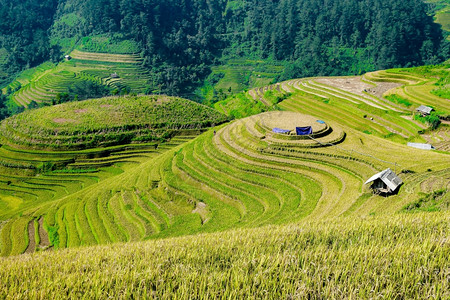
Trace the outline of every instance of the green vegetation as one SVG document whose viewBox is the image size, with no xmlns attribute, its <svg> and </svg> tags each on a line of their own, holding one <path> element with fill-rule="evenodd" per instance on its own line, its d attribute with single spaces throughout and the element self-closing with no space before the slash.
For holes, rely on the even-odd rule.
<svg viewBox="0 0 450 300">
<path fill-rule="evenodd" d="M 414 202 L 409 204 L 402 209 L 409 212 L 424 211 L 434 211 L 449 210 L 450 206 L 450 198 L 448 194 L 446 189 L 442 189 L 440 190 L 434 191 L 431 193 L 425 194 L 418 200 Z"/>
<path fill-rule="evenodd" d="M 132 54 L 140 52 L 140 48 L 137 43 L 130 40 L 124 40 L 122 36 L 118 35 L 111 37 L 106 35 L 104 36 L 98 36 L 84 37 L 81 41 L 79 49 L 86 52 L 106 53 L 117 54 Z"/>
<path fill-rule="evenodd" d="M 387 95 L 385 98 L 397 104 L 403 105 L 409 108 L 410 107 L 412 106 L 412 103 L 406 99 L 402 97 L 395 94 L 391 94 L 393 95 Z"/>
<path fill-rule="evenodd" d="M 5 120 L 1 123 L 3 144 L 24 146 L 30 148 L 62 150 L 94 148 L 101 145 L 106 146 L 125 144 L 135 141 L 145 142 L 166 140 L 180 130 L 199 130 L 205 127 L 224 122 L 225 117 L 212 109 L 181 98 L 173 98 L 162 96 L 131 96 L 127 97 L 112 97 L 86 101 L 67 103 L 62 105 L 43 108 L 39 110 L 30 110 Z"/>
<path fill-rule="evenodd" d="M 117 95 L 142 93 L 146 92 L 148 88 L 147 84 L 150 79 L 148 72 L 141 67 L 142 59 L 137 55 L 109 54 L 83 52 L 75 49 L 71 54 L 72 59 L 55 65 L 49 63 L 45 63 L 37 67 L 23 72 L 9 87 L 15 91 L 10 98 L 18 105 L 28 107 L 34 102 L 41 106 L 104 96 L 112 94 Z"/>
<path fill-rule="evenodd" d="M 177 147 L 151 159 L 142 157 L 141 163 L 114 174 L 109 171 L 108 178 L 87 185 L 78 192 L 62 194 L 58 189 L 66 184 L 50 181 L 46 177 L 52 175 L 59 180 L 59 173 L 39 177 L 42 187 L 30 189 L 31 179 L 4 184 L 4 191 L 13 190 L 24 199 L 36 199 L 31 202 L 25 201 L 2 217 L 9 222 L 3 227 L 2 255 L 15 254 L 14 249 L 22 249 L 27 242 L 10 240 L 8 232 L 33 220 L 44 218 L 48 228 L 57 228 L 51 240 L 58 241 L 51 245 L 58 248 L 140 240 L 218 231 L 239 227 L 252 227 L 270 224 L 280 224 L 307 219 L 329 218 L 348 215 L 365 216 L 372 214 L 392 214 L 419 197 L 415 188 L 436 176 L 446 176 L 450 167 L 443 153 L 432 152 L 419 162 L 416 158 L 422 151 L 351 130 L 351 135 L 344 131 L 341 126 L 327 118 L 325 124 L 316 123 L 316 118 L 294 113 L 273 111 L 239 120 L 207 132 L 187 143 L 174 143 Z M 367 192 L 362 180 L 383 169 L 398 167 L 414 171 L 403 176 L 405 183 L 401 193 L 382 205 L 376 205 L 383 198 L 378 196 L 360 197 Z M 315 126 L 313 139 L 286 138 L 270 132 L 272 127 L 291 128 L 299 121 Z M 87 160 L 79 158 L 67 166 L 92 168 L 98 164 L 110 163 L 113 152 L 108 156 Z M 78 181 L 89 176 L 100 177 L 98 173 L 67 174 Z M 55 193 L 51 202 L 40 200 L 44 193 Z M 113 161 L 113 165 L 130 160 L 126 155 Z M 135 152 L 136 147 L 126 154 Z M 332 143 L 339 147 L 329 147 Z"/>
<path fill-rule="evenodd" d="M 434 16 L 435 20 L 435 22 L 441 25 L 443 30 L 445 31 L 447 36 L 447 40 L 450 40 L 450 3 L 446 0 L 427 0 L 426 3 L 428 3 L 431 10 L 429 13 Z"/>
<path fill-rule="evenodd" d="M 440 63 L 448 59 L 449 42 L 445 40 L 443 31 L 430 15 L 435 15 L 445 27 L 448 4 L 442 1 L 433 7 L 418 0 L 406 2 L 401 0 L 381 1 L 358 0 L 342 1 L 285 0 L 281 1 L 262 0 L 240 1 L 221 0 L 206 4 L 202 1 L 196 0 L 188 2 L 176 0 L 164 1 L 123 1 L 119 4 L 114 1 L 81 0 L 46 0 L 38 3 L 34 0 L 26 0 L 17 7 L 5 2 L 0 11 L 0 15 L 9 17 L 1 19 L 0 49 L 7 53 L 6 60 L 0 68 L 0 75 L 10 80 L 22 70 L 37 66 L 45 61 L 60 62 L 64 56 L 75 49 L 85 52 L 109 54 L 137 54 L 141 60 L 133 68 L 142 70 L 146 89 L 129 88 L 135 92 L 162 93 L 215 102 L 222 100 L 222 95 L 241 91 L 248 88 L 261 87 L 277 81 L 309 76 L 328 75 L 358 75 L 370 71 L 400 66 Z M 223 74 L 223 78 L 213 85 L 209 79 L 216 74 Z M 90 75 L 105 78 L 104 73 Z M 50 77 L 50 82 L 57 79 Z"/>
<path fill-rule="evenodd" d="M 437 129 L 441 122 L 439 115 L 435 112 L 433 112 L 429 115 L 425 116 L 421 116 L 420 114 L 416 114 L 414 117 L 414 119 L 419 121 L 423 123 L 426 123 L 430 125 L 431 129 Z"/>
<path fill-rule="evenodd" d="M 137 179 L 136 175 L 152 174 L 154 170 L 138 171 L 139 166 L 147 164 L 154 158 L 189 140 L 213 124 L 224 122 L 227 118 L 212 109 L 190 101 L 177 98 L 144 96 L 140 97 L 116 97 L 70 103 L 25 112 L 2 121 L 2 144 L 0 151 L 0 221 L 9 220 L 6 226 L 1 228 L 0 251 L 3 256 L 53 247 L 66 247 L 84 243 L 92 244 L 142 238 L 165 228 L 168 221 L 165 212 L 146 195 L 145 188 L 131 192 L 127 189 L 133 185 L 124 185 L 123 200 L 111 198 L 119 188 L 121 180 Z M 122 225 L 113 225 L 116 217 L 127 226 L 129 221 L 137 227 L 139 231 L 126 232 Z M 38 238 L 26 233 L 29 222 L 37 223 Z M 103 228 L 102 213 L 111 217 L 111 227 Z M 77 235 L 78 226 L 82 226 L 88 236 L 84 238 Z M 106 203 L 102 210 L 98 211 L 100 203 Z M 80 195 L 89 197 L 80 202 Z M 146 186 L 150 181 L 143 181 L 141 185 Z M 61 117 L 72 116 L 70 120 Z"/>
</svg>

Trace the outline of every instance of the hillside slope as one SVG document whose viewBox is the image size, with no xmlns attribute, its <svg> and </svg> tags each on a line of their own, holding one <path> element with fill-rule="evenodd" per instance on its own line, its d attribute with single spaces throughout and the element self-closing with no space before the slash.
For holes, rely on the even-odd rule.
<svg viewBox="0 0 450 300">
<path fill-rule="evenodd" d="M 15 7 L 10 0 L 3 0 L 0 9 L 1 15 L 9 17 L 0 19 L 0 49 L 6 49 L 0 52 L 0 74 L 4 79 L 0 87 L 4 87 L 3 82 L 22 71 L 48 61 L 56 63 L 75 49 L 100 54 L 123 54 L 140 56 L 138 66 L 133 63 L 132 79 L 138 91 L 143 80 L 149 91 L 161 91 L 166 94 L 192 97 L 201 95 L 197 88 L 207 89 L 210 76 L 217 75 L 227 77 L 210 92 L 220 94 L 231 88 L 235 90 L 261 86 L 257 83 L 320 75 L 353 75 L 384 68 L 439 63 L 449 58 L 448 43 L 444 38 L 444 32 L 430 15 L 442 11 L 431 8 L 421 0 L 402 1 L 360 0 L 337 1 L 293 0 L 272 1 L 268 0 L 234 1 L 220 0 L 207 3 L 197 0 L 186 1 L 172 0 L 163 2 L 155 1 L 121 1 L 120 6 L 117 1 L 77 0 L 25 0 Z M 69 74 L 49 77 L 62 86 L 57 89 L 64 91 Z M 77 80 L 93 77 L 105 78 L 105 72 L 82 74 L 75 72 Z M 42 88 L 51 91 L 52 86 L 45 82 L 36 88 L 32 87 L 31 92 Z M 440 23 L 445 24 L 445 14 L 436 15 Z M 236 66 L 235 62 L 249 63 L 248 67 Z M 2 52 L 6 54 L 6 63 L 1 64 Z M 26 92 L 21 105 L 27 104 Z M 103 70 L 112 66 L 105 64 Z M 268 66 L 265 71 L 261 64 Z M 206 95 L 207 100 L 215 99 Z"/>
<path fill-rule="evenodd" d="M 426 124 L 412 119 L 412 111 L 422 98 L 425 104 L 432 103 L 438 112 L 448 112 L 448 101 L 439 97 L 447 87 L 433 84 L 440 82 L 434 75 L 448 73 L 442 65 L 423 75 L 417 73 L 422 69 L 392 70 L 366 74 L 363 81 L 356 77 L 309 78 L 293 80 L 251 91 L 243 98 L 243 108 L 259 103 L 260 110 L 271 109 L 272 102 L 287 111 L 274 111 L 258 114 L 216 127 L 195 138 L 177 139 L 168 142 L 167 147 L 151 143 L 85 150 L 77 152 L 50 152 L 51 149 L 89 148 L 92 141 L 99 143 L 139 140 L 158 141 L 157 137 L 166 135 L 158 130 L 196 128 L 218 124 L 226 119 L 212 110 L 202 109 L 210 119 L 206 122 L 203 115 L 178 105 L 181 114 L 174 113 L 172 122 L 159 122 L 167 116 L 159 111 L 165 102 L 152 97 L 156 110 L 141 109 L 140 98 L 120 102 L 115 108 L 108 105 L 114 98 L 75 103 L 28 112 L 3 121 L 3 166 L 15 180 L 3 178 L 2 206 L 10 209 L 2 218 L 1 244 L 3 256 L 42 248 L 39 242 L 42 238 L 50 241 L 46 244 L 59 248 L 129 241 L 273 224 L 337 217 L 380 215 L 392 215 L 409 206 L 433 210 L 447 209 L 449 193 L 448 126 L 442 125 L 437 131 L 426 129 Z M 404 183 L 397 194 L 387 198 L 375 195 L 363 183 L 374 174 L 389 167 L 400 175 Z M 294 130 L 296 126 L 312 126 L 314 134 L 305 139 L 273 133 L 273 127 Z M 441 151 L 425 151 L 406 146 L 406 141 L 423 141 L 428 138 L 439 139 L 435 144 Z M 107 173 L 100 182 L 94 182 L 88 168 L 118 166 L 122 163 L 129 163 L 120 175 L 111 168 L 99 170 Z M 84 168 L 88 173 L 60 175 L 54 172 L 29 179 L 38 170 L 57 169 L 61 166 L 73 167 L 77 173 Z M 49 150 L 36 157 L 40 150 L 22 151 L 24 147 L 44 147 Z M 113 117 L 115 125 L 108 119 L 102 119 L 102 111 Z M 234 103 L 232 99 L 225 103 L 219 103 L 223 109 Z M 388 98 L 394 93 L 406 93 L 400 98 Z M 52 201 L 42 201 L 43 197 L 50 194 Z M 185 101 L 186 105 L 201 107 L 194 103 Z M 140 155 L 139 164 L 130 165 Z M 142 122 L 145 126 L 134 126 L 134 122 Z M 153 124 L 144 121 L 156 117 Z"/>
<path fill-rule="evenodd" d="M 213 124 L 219 124 L 227 118 L 210 108 L 187 100 L 163 96 L 157 97 L 143 96 L 145 97 L 114 97 L 71 103 L 29 111 L 2 121 L 2 144 L 0 148 L 0 223 L 1 231 L 0 246 L 3 255 L 20 253 L 26 250 L 32 251 L 57 243 L 58 235 L 55 230 L 51 206 L 59 200 L 70 195 L 74 197 L 87 196 L 90 188 L 102 191 L 101 183 L 108 180 L 112 184 L 118 184 L 115 178 L 160 155 L 170 149 L 191 139 Z M 66 219 L 67 213 L 63 213 L 61 222 L 68 222 L 68 226 L 73 226 L 75 219 Z M 156 219 L 154 230 L 159 231 L 158 222 L 165 222 L 164 219 Z M 72 198 L 80 205 L 79 198 Z M 32 234 L 36 228 L 36 236 Z M 108 193 L 112 191 L 102 190 Z"/>
<path fill-rule="evenodd" d="M 450 289 L 448 277 L 449 232 L 450 216 L 448 212 L 440 213 L 400 214 L 385 217 L 341 218 L 279 226 L 273 226 L 152 241 L 72 249 L 6 258 L 0 258 L 0 298 L 40 298 L 44 295 L 51 298 L 77 298 L 81 296 L 89 298 L 157 298 L 161 299 L 178 298 L 227 298 L 314 299 L 318 298 L 335 299 L 371 299 L 375 298 L 446 299 L 450 298 Z"/>
<path fill-rule="evenodd" d="M 40 105 L 58 104 L 65 95 L 69 99 L 64 99 L 63 101 L 91 98 L 114 94 L 133 93 L 137 94 L 145 92 L 150 79 L 149 72 L 142 67 L 142 58 L 134 54 L 107 54 L 75 50 L 70 53 L 71 60 L 54 65 L 46 63 L 36 68 L 23 73 L 14 81 L 8 87 L 18 90 L 10 96 L 17 106 L 28 107 L 32 101 Z"/>
</svg>

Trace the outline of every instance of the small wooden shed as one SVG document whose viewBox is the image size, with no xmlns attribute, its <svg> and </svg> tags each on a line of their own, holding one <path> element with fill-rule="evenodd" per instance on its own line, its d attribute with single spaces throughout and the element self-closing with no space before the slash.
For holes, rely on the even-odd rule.
<svg viewBox="0 0 450 300">
<path fill-rule="evenodd" d="M 424 106 L 426 105 L 421 105 L 415 110 L 417 111 L 423 116 L 430 115 L 430 114 L 434 109 L 432 107 Z"/>
<path fill-rule="evenodd" d="M 111 74 L 110 77 L 113 78 L 119 78 L 119 75 L 115 72 Z"/>
<path fill-rule="evenodd" d="M 365 182 L 365 184 L 372 183 L 371 187 L 375 193 L 380 194 L 391 194 L 395 192 L 399 186 L 403 183 L 401 179 L 389 168 L 385 170 L 374 175 Z"/>
</svg>

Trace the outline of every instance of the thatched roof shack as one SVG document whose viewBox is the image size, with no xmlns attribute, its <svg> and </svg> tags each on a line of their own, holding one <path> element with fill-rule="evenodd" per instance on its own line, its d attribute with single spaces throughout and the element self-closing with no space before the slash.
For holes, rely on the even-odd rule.
<svg viewBox="0 0 450 300">
<path fill-rule="evenodd" d="M 382 193 L 387 194 L 394 193 L 399 186 L 403 183 L 401 179 L 389 168 L 374 175 L 365 182 L 365 184 L 372 183 L 371 188 L 377 193 Z"/>
<path fill-rule="evenodd" d="M 421 105 L 415 110 L 417 111 L 423 115 L 426 116 L 424 115 L 429 115 L 434 109 L 432 107 L 424 106 L 426 105 Z"/>
</svg>

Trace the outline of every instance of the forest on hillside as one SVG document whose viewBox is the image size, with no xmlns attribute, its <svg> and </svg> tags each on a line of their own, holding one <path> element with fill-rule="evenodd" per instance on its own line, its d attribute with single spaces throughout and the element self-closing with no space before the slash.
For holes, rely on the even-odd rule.
<svg viewBox="0 0 450 300">
<path fill-rule="evenodd" d="M 211 71 L 210 67 L 215 64 L 223 57 L 243 57 L 255 59 L 269 59 L 286 63 L 286 68 L 277 80 L 308 76 L 331 75 L 349 75 L 379 69 L 439 63 L 449 58 L 449 42 L 444 39 L 442 30 L 427 13 L 427 4 L 420 0 L 344 0 L 211 0 L 205 1 L 195 0 L 25 0 L 18 3 L 11 0 L 0 0 L 0 49 L 5 49 L 8 54 L 2 67 L 5 74 L 0 80 L 3 84 L 19 71 L 34 66 L 47 60 L 57 61 L 61 59 L 68 39 L 79 40 L 84 37 L 102 34 L 135 42 L 139 47 L 144 66 L 151 71 L 152 77 L 150 84 L 171 95 L 187 93 L 202 83 Z"/>
</svg>

